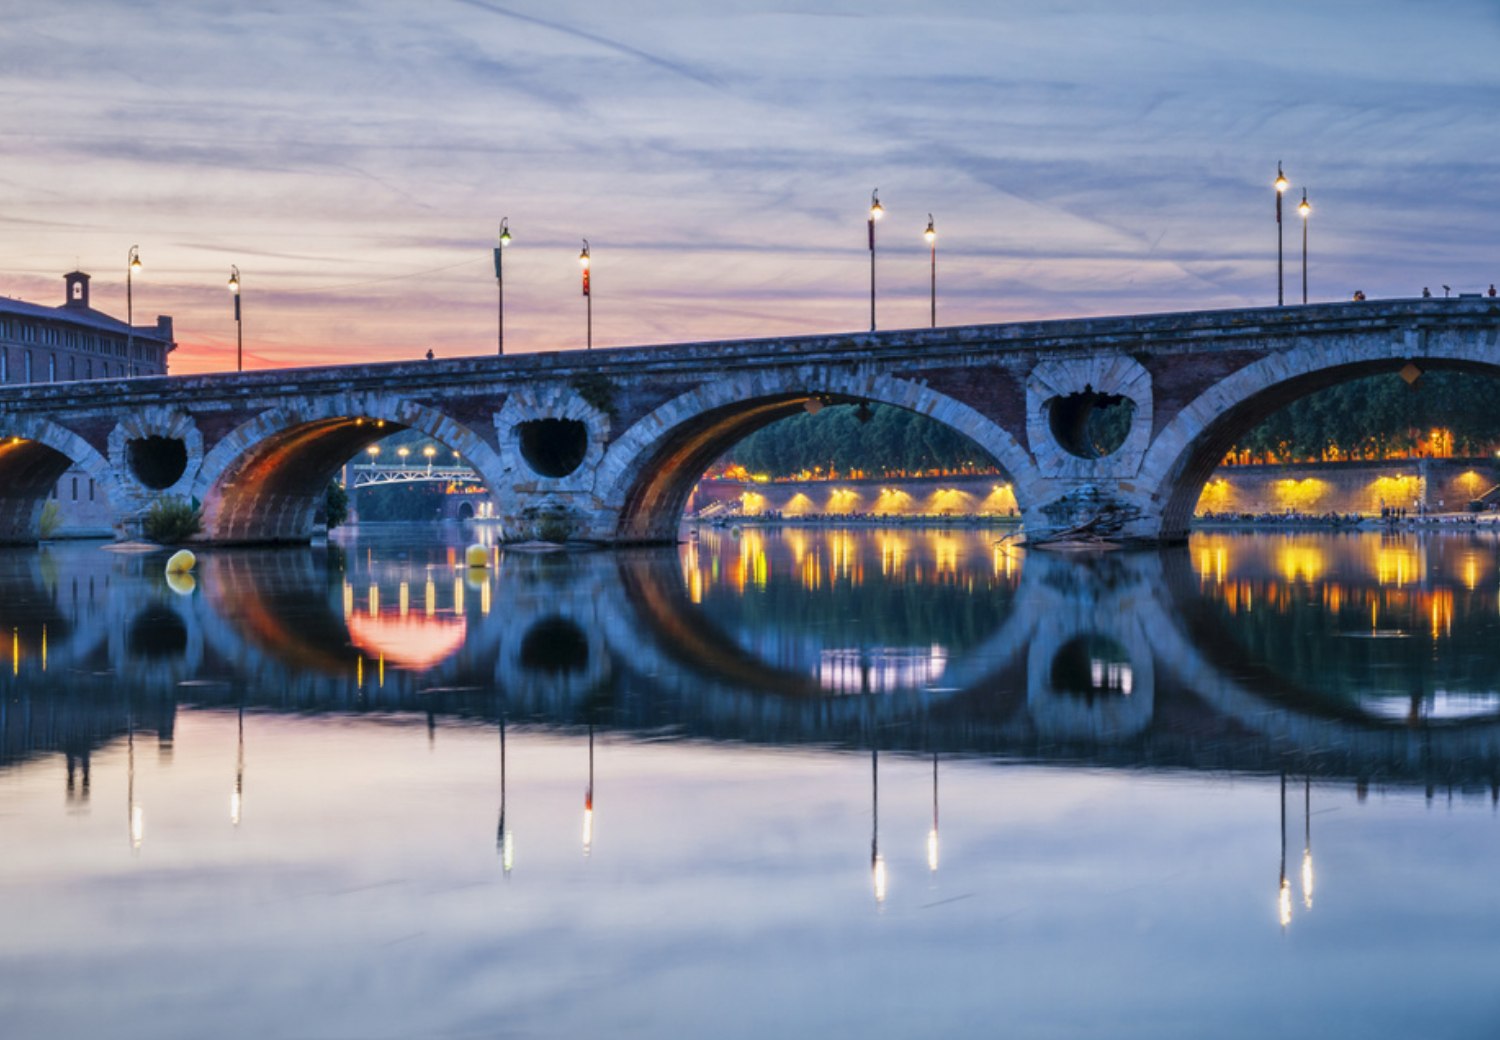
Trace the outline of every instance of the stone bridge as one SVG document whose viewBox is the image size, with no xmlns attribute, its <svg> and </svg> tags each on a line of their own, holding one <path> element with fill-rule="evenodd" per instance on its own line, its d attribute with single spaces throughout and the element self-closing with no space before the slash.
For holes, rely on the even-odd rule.
<svg viewBox="0 0 1500 1040">
<path fill-rule="evenodd" d="M 1384 371 L 1500 370 L 1500 305 L 1491 299 L 1461 298 L 1353 303 L 551 353 L 438 361 L 5 387 L 0 399 L 0 542 L 35 541 L 44 497 L 71 462 L 87 471 L 109 499 L 120 535 L 134 535 L 153 499 L 166 495 L 202 501 L 207 541 L 272 543 L 308 540 L 324 488 L 342 465 L 376 440 L 403 429 L 415 429 L 459 451 L 488 487 L 509 540 L 545 533 L 615 544 L 672 541 L 690 488 L 713 459 L 757 428 L 820 403 L 872 402 L 919 411 L 967 436 L 1007 474 L 1030 532 L 1045 535 L 1106 512 L 1121 523 L 1121 538 L 1168 542 L 1182 539 L 1202 487 L 1236 438 L 1292 400 L 1326 386 Z M 1123 440 L 1104 451 L 1088 431 L 1094 413 L 1123 403 L 1131 410 Z"/>
</svg>

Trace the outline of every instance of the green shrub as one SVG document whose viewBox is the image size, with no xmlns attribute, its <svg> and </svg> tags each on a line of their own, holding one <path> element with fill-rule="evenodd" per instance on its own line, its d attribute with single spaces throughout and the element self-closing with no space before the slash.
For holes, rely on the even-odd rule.
<svg viewBox="0 0 1500 1040">
<path fill-rule="evenodd" d="M 41 512 L 39 523 L 39 534 L 41 539 L 46 540 L 52 538 L 61 525 L 62 521 L 61 508 L 57 501 L 48 499 L 45 503 Z"/>
<path fill-rule="evenodd" d="M 154 502 L 143 519 L 143 534 L 148 540 L 166 545 L 177 544 L 187 540 L 201 530 L 201 509 L 198 503 L 171 497 L 163 497 Z"/>
<path fill-rule="evenodd" d="M 347 521 L 349 498 L 346 489 L 336 481 L 332 481 L 328 486 L 325 492 L 323 511 L 326 528 L 330 531 Z"/>
</svg>

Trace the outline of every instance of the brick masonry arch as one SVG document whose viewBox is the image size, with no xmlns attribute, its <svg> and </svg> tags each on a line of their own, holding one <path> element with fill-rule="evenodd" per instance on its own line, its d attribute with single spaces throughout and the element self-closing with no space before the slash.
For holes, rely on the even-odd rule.
<svg viewBox="0 0 1500 1040">
<path fill-rule="evenodd" d="M 205 453 L 191 491 L 204 505 L 204 540 L 234 542 L 304 541 L 309 537 L 323 490 L 341 466 L 370 444 L 405 428 L 419 431 L 458 451 L 498 498 L 500 462 L 493 447 L 479 435 L 441 411 L 395 394 L 366 393 L 333 395 L 266 410 L 232 430 Z"/>
<path fill-rule="evenodd" d="M 623 541 L 662 541 L 674 538 L 690 488 L 713 459 L 757 429 L 802 410 L 810 400 L 824 398 L 839 402 L 866 401 L 908 409 L 933 419 L 961 433 L 990 455 L 1011 481 L 1018 503 L 1041 497 L 1041 478 L 1031 457 L 1006 430 L 970 406 L 919 383 L 884 374 L 871 365 L 839 373 L 809 366 L 738 374 L 733 377 L 705 383 L 670 400 L 629 427 L 604 453 L 595 480 L 595 499 L 602 507 L 592 525 L 600 538 Z"/>
<path fill-rule="evenodd" d="M 1409 361 L 1421 370 L 1462 369 L 1500 374 L 1500 345 L 1494 336 L 1463 329 L 1414 330 L 1388 339 L 1354 335 L 1308 344 L 1264 358 L 1213 384 L 1178 412 L 1155 437 L 1143 461 L 1137 484 L 1150 493 L 1146 514 L 1157 526 L 1140 531 L 1140 536 L 1154 540 L 1179 541 L 1187 537 L 1188 525 L 1201 491 L 1233 443 L 1265 418 L 1309 393 L 1365 376 L 1401 370 Z"/>
<path fill-rule="evenodd" d="M 63 474 L 72 466 L 82 468 L 113 505 L 121 498 L 121 490 L 116 474 L 105 457 L 79 435 L 47 419 L 33 414 L 6 417 L 0 429 L 0 544 L 29 544 L 39 540 L 42 512 L 49 494 Z"/>
</svg>

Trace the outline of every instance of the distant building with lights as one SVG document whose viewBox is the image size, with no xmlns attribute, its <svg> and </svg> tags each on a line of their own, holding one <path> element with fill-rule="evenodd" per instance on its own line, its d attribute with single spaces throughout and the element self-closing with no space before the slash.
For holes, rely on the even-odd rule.
<svg viewBox="0 0 1500 1040">
<path fill-rule="evenodd" d="M 88 273 L 76 271 L 64 275 L 65 297 L 61 306 L 48 306 L 0 296 L 0 384 L 11 385 L 65 381 L 111 379 L 166 374 L 168 356 L 175 347 L 171 317 L 160 315 L 152 326 L 131 325 L 91 307 Z M 87 473 L 75 468 L 64 474 L 51 494 L 61 508 L 61 523 L 57 535 L 110 535 L 109 511 Z"/>
</svg>

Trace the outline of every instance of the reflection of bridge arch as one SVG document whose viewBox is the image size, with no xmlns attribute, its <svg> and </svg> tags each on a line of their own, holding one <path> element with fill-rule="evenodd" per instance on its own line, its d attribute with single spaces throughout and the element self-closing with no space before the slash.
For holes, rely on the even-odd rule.
<svg viewBox="0 0 1500 1040">
<path fill-rule="evenodd" d="M 620 541 L 672 541 L 692 487 L 716 457 L 760 428 L 797 413 L 814 401 L 867 401 L 915 411 L 950 426 L 992 456 L 1011 481 L 1018 501 L 1026 502 L 1038 477 L 1034 462 L 1009 432 L 970 406 L 919 383 L 879 373 L 874 368 L 858 373 L 832 373 L 823 367 L 769 370 L 755 375 L 753 394 L 738 380 L 712 380 L 669 401 L 632 425 L 607 450 L 598 468 L 597 495 L 615 511 Z"/>
<path fill-rule="evenodd" d="M 205 455 L 193 492 L 203 502 L 204 534 L 209 540 L 229 542 L 307 541 L 328 484 L 341 467 L 370 444 L 404 429 L 415 429 L 459 452 L 490 489 L 497 488 L 498 458 L 488 442 L 441 411 L 395 394 L 353 393 L 319 398 L 304 407 L 277 407 L 261 413 L 224 437 Z"/>
</svg>

